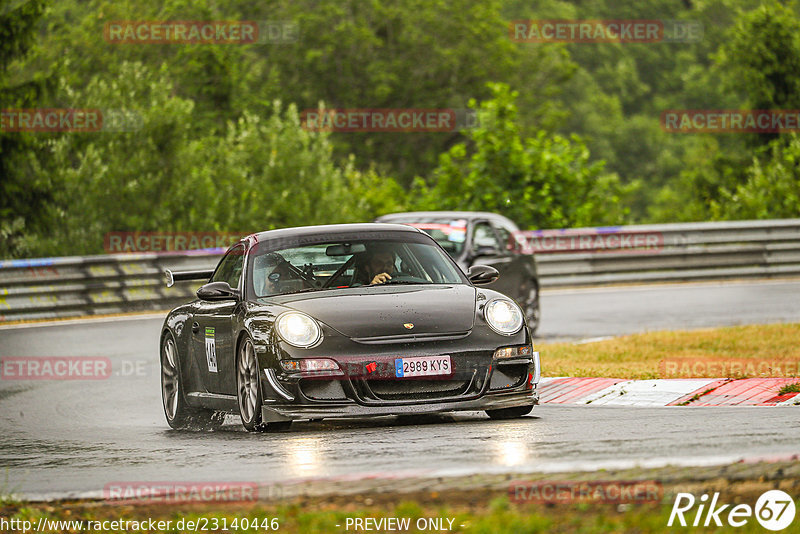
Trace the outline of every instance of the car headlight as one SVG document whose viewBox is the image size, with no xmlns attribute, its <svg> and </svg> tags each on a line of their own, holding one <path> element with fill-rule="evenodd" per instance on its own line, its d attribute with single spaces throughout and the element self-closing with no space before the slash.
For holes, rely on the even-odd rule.
<svg viewBox="0 0 800 534">
<path fill-rule="evenodd" d="M 276 321 L 276 329 L 279 336 L 285 341 L 291 345 L 301 348 L 308 348 L 318 343 L 322 336 L 321 330 L 318 323 L 311 317 L 303 313 L 297 312 L 286 312 L 279 316 Z"/>
<path fill-rule="evenodd" d="M 516 304 L 509 300 L 505 299 L 494 299 L 487 303 L 484 309 L 484 316 L 487 323 L 493 330 L 502 335 L 512 335 L 519 331 L 523 324 L 523 315 L 521 310 Z"/>
</svg>

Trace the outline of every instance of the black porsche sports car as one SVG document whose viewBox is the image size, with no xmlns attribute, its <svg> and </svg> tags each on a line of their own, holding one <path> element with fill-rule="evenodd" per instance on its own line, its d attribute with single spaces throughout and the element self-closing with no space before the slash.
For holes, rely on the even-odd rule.
<svg viewBox="0 0 800 534">
<path fill-rule="evenodd" d="M 448 253 L 465 272 L 471 267 L 477 265 L 490 265 L 500 272 L 499 279 L 486 287 L 509 296 L 522 306 L 526 316 L 528 328 L 533 335 L 537 331 L 540 320 L 539 282 L 534 254 L 525 252 L 526 247 L 520 240 L 521 232 L 514 222 L 499 214 L 487 212 L 453 211 L 430 211 L 387 214 L 377 218 L 375 222 L 407 224 L 421 229 L 433 237 Z"/>
<path fill-rule="evenodd" d="M 497 419 L 524 416 L 538 402 L 539 362 L 521 309 L 507 296 L 478 286 L 495 281 L 499 272 L 490 266 L 475 266 L 465 275 L 431 236 L 407 225 L 365 223 L 281 229 L 250 235 L 230 248 L 213 271 L 166 272 L 168 286 L 177 280 L 208 279 L 197 291 L 198 299 L 169 312 L 160 335 L 163 403 L 168 424 L 175 428 L 219 425 L 226 413 L 239 413 L 246 430 L 259 431 L 287 428 L 292 420 L 480 410 Z"/>
</svg>

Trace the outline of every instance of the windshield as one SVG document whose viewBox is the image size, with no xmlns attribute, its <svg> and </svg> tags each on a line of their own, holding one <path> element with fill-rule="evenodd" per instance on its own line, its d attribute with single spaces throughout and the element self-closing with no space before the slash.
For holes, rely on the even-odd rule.
<svg viewBox="0 0 800 534">
<path fill-rule="evenodd" d="M 466 239 L 467 223 L 466 219 L 423 218 L 412 220 L 402 222 L 402 223 L 422 230 L 432 237 L 451 257 L 456 258 L 460 257 L 463 251 Z"/>
<path fill-rule="evenodd" d="M 422 234 L 402 234 L 390 239 L 365 239 L 361 238 L 326 240 L 322 237 L 319 243 L 305 244 L 298 246 L 270 247 L 268 242 L 258 247 L 251 257 L 251 289 L 256 298 L 307 291 L 396 284 L 446 284 L 467 283 L 457 266 Z"/>
</svg>

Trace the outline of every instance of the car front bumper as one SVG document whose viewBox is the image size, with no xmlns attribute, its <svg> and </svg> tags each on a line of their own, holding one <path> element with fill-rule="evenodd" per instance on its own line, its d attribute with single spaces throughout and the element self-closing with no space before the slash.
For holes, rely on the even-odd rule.
<svg viewBox="0 0 800 534">
<path fill-rule="evenodd" d="M 536 384 L 532 389 L 516 391 L 490 392 L 477 399 L 452 401 L 374 406 L 364 406 L 352 401 L 345 401 L 338 403 L 312 404 L 307 405 L 295 404 L 285 404 L 268 400 L 262 407 L 262 417 L 265 422 L 273 422 L 300 419 L 359 417 L 417 414 L 427 414 L 460 411 L 483 411 L 534 405 L 539 404 L 539 395 Z"/>
<path fill-rule="evenodd" d="M 538 403 L 538 384 L 541 373 L 539 353 L 534 351 L 526 331 L 515 337 L 501 338 L 486 327 L 485 331 L 473 330 L 470 335 L 456 338 L 396 343 L 356 343 L 347 339 L 329 336 L 328 342 L 336 345 L 324 350 L 317 348 L 301 356 L 332 359 L 337 363 L 338 369 L 320 372 L 286 371 L 267 357 L 262 359 L 262 419 L 267 422 L 306 419 L 379 416 L 405 414 L 424 414 L 459 411 L 481 411 L 530 406 Z M 396 368 L 399 357 L 442 356 L 450 357 L 450 374 L 398 377 Z M 530 347 L 530 353 L 510 357 L 494 358 L 497 348 L 504 347 Z"/>
</svg>

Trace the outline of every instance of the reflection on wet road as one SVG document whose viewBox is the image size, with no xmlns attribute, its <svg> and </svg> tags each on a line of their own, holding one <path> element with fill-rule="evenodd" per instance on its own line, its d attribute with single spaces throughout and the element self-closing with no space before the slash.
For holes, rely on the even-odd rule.
<svg viewBox="0 0 800 534">
<path fill-rule="evenodd" d="M 452 474 L 589 468 L 630 463 L 655 464 L 667 461 L 716 461 L 750 456 L 795 453 L 800 439 L 800 425 L 795 408 L 622 408 L 591 406 L 540 406 L 530 417 L 512 421 L 491 421 L 482 412 L 430 417 L 387 417 L 371 420 L 346 420 L 296 423 L 288 433 L 247 434 L 232 415 L 218 432 L 175 432 L 166 426 L 161 405 L 157 356 L 160 320 L 151 318 L 0 330 L 0 356 L 94 356 L 111 358 L 112 372 L 108 379 L 80 381 L 28 381 L 0 380 L 0 458 L 4 492 L 59 495 L 101 491 L 108 483 L 130 481 L 235 481 L 267 483 L 310 478 L 376 474 Z M 545 318 L 542 334 L 586 336 L 654 325 L 652 297 L 695 302 L 698 293 L 665 286 L 650 293 L 638 289 L 629 293 L 631 310 L 646 305 L 652 313 L 631 324 L 618 324 L 623 289 L 586 291 L 580 305 L 575 292 L 555 293 L 542 299 Z M 798 320 L 797 304 L 778 299 L 761 317 L 751 308 L 742 312 L 741 322 L 757 322 L 753 318 Z M 707 325 L 709 301 L 680 317 L 667 312 L 663 327 L 686 321 L 697 327 Z M 800 283 L 764 284 L 761 291 L 797 292 Z M 731 297 L 720 297 L 720 320 L 729 321 L 733 314 Z M 734 286 L 745 304 L 758 289 L 755 284 Z M 567 309 L 574 310 L 574 322 L 564 319 Z M 611 312 L 593 322 L 603 311 L 601 301 Z"/>
</svg>

